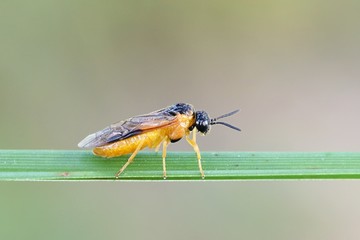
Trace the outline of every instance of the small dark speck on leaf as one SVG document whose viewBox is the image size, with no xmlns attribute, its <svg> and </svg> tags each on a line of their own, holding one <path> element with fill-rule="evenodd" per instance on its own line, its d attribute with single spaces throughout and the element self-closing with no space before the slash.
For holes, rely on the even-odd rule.
<svg viewBox="0 0 360 240">
<path fill-rule="evenodd" d="M 65 177 L 69 176 L 69 172 L 64 172 L 60 174 L 60 176 Z"/>
</svg>

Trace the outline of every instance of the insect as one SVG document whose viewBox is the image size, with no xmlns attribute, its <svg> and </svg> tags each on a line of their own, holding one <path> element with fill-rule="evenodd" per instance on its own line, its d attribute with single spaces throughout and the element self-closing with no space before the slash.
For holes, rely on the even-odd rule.
<svg viewBox="0 0 360 240">
<path fill-rule="evenodd" d="M 126 154 L 131 154 L 127 161 L 115 175 L 117 179 L 120 175 L 133 160 L 139 151 L 145 148 L 155 148 L 155 151 L 158 151 L 161 145 L 163 146 L 162 151 L 163 175 L 164 179 L 167 177 L 165 164 L 167 145 L 178 141 L 185 136 L 187 141 L 193 148 L 197 156 L 199 170 L 202 178 L 205 177 L 201 162 L 201 157 L 199 148 L 196 142 L 196 131 L 200 131 L 204 135 L 209 132 L 211 125 L 220 124 L 224 125 L 235 130 L 240 131 L 240 129 L 227 123 L 216 120 L 230 116 L 240 111 L 236 110 L 218 117 L 211 119 L 205 111 L 195 111 L 194 107 L 190 104 L 182 103 L 178 103 L 168 107 L 143 115 L 136 116 L 113 124 L 100 131 L 89 135 L 77 145 L 81 148 L 93 148 L 93 153 L 96 155 L 109 158 L 119 156 Z M 190 138 L 190 131 L 193 131 L 193 137 Z"/>
</svg>

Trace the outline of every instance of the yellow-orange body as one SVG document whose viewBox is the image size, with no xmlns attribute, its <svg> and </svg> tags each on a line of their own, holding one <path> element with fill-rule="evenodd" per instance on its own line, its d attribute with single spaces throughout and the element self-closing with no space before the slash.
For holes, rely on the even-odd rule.
<svg viewBox="0 0 360 240">
<path fill-rule="evenodd" d="M 94 154 L 100 156 L 109 158 L 123 155 L 128 154 L 135 152 L 140 144 L 141 144 L 139 151 L 147 147 L 150 148 L 155 148 L 159 147 L 162 142 L 165 141 L 167 142 L 180 140 L 183 137 L 190 132 L 189 127 L 193 125 L 195 120 L 192 116 L 183 115 L 179 114 L 176 120 L 169 124 L 160 128 L 155 128 L 150 130 L 144 131 L 144 133 L 137 135 L 99 147 L 93 149 Z"/>
<path fill-rule="evenodd" d="M 127 161 L 115 175 L 117 179 L 120 175 L 133 160 L 139 151 L 147 147 L 156 149 L 156 151 L 162 146 L 163 177 L 166 178 L 166 155 L 167 147 L 170 142 L 176 142 L 185 136 L 187 141 L 193 148 L 197 156 L 198 164 L 200 173 L 203 179 L 205 177 L 201 162 L 201 156 L 199 148 L 196 142 L 196 132 L 198 131 L 204 134 L 208 133 L 211 125 L 217 124 L 221 124 L 236 130 L 240 131 L 240 129 L 224 122 L 219 122 L 216 120 L 235 114 L 238 110 L 222 115 L 217 118 L 211 119 L 205 111 L 195 111 L 194 107 L 190 104 L 184 103 L 178 103 L 162 109 L 146 114 L 136 116 L 113 124 L 99 131 L 89 135 L 79 142 L 78 146 L 81 148 L 92 148 L 95 155 L 109 158 L 119 156 L 126 154 L 131 154 Z M 191 130 L 193 133 L 193 138 L 189 137 Z"/>
</svg>

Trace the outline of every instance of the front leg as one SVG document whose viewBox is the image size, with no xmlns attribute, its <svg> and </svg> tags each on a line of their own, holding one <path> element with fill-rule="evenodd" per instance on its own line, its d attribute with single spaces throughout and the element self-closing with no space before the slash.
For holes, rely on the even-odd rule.
<svg viewBox="0 0 360 240">
<path fill-rule="evenodd" d="M 188 143 L 192 146 L 197 155 L 198 163 L 199 168 L 201 176 L 204 180 L 205 177 L 204 172 L 202 168 L 201 159 L 200 151 L 198 146 L 196 142 L 196 129 L 194 129 L 193 132 L 193 137 L 191 140 L 189 136 L 190 134 L 188 131 L 186 134 L 186 139 Z"/>
</svg>

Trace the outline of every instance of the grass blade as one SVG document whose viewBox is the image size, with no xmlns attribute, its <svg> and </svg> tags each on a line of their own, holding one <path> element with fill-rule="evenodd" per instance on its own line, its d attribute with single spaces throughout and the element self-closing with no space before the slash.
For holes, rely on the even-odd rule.
<svg viewBox="0 0 360 240">
<path fill-rule="evenodd" d="M 206 175 L 205 180 L 264 179 L 355 179 L 360 178 L 360 153 L 342 152 L 202 152 L 202 163 Z M 89 151 L 49 150 L 0 150 L 0 180 L 6 181 L 19 180 L 27 181 L 48 180 L 115 180 L 114 175 L 127 160 L 128 156 L 106 159 L 95 156 Z M 134 161 L 124 172 L 118 180 L 162 180 L 162 166 L 161 153 L 143 152 L 138 154 Z M 191 152 L 169 152 L 167 158 L 167 168 L 168 180 L 201 180 L 195 153 Z"/>
</svg>

